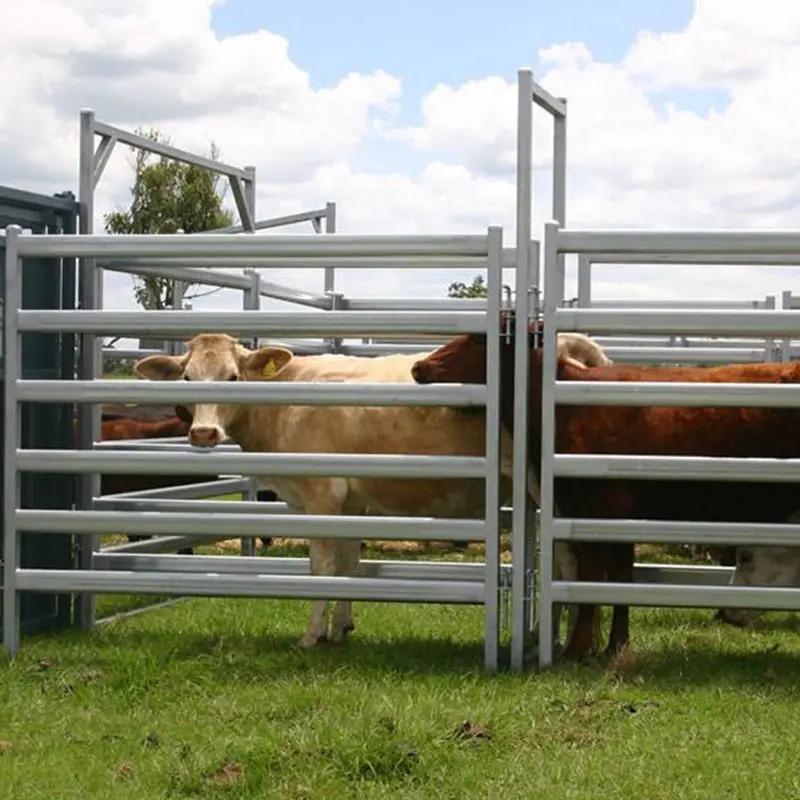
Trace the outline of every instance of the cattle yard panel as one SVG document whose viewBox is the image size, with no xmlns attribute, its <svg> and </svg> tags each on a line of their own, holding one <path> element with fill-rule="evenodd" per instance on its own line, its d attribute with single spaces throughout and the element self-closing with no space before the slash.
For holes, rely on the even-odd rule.
<svg viewBox="0 0 800 800">
<path fill-rule="evenodd" d="M 585 477 L 618 479 L 796 481 L 800 476 L 800 459 L 752 459 L 637 456 L 568 455 L 555 453 L 555 404 L 633 406 L 663 405 L 797 407 L 796 386 L 658 383 L 594 382 L 589 385 L 556 381 L 556 338 L 559 331 L 578 331 L 598 335 L 665 335 L 783 337 L 792 335 L 800 324 L 800 312 L 789 310 L 763 310 L 616 308 L 564 308 L 564 255 L 604 253 L 615 262 L 624 252 L 627 262 L 649 263 L 657 252 L 663 264 L 684 258 L 694 261 L 699 256 L 708 264 L 800 262 L 800 232 L 725 231 L 584 231 L 564 229 L 556 221 L 545 226 L 545 255 L 544 352 L 542 386 L 542 438 L 539 663 L 544 666 L 553 662 L 553 603 L 588 603 L 691 607 L 721 607 L 772 610 L 800 610 L 800 590 L 717 585 L 718 570 L 692 583 L 691 576 L 703 568 L 684 567 L 680 586 L 650 581 L 632 584 L 554 581 L 551 574 L 554 540 L 590 540 L 641 542 L 686 542 L 729 545 L 763 544 L 800 545 L 800 526 L 624 520 L 555 518 L 554 477 Z M 652 577 L 659 567 L 648 565 Z"/>
<path fill-rule="evenodd" d="M 254 404 L 309 403 L 324 405 L 477 405 L 486 407 L 486 456 L 470 457 L 211 452 L 134 452 L 110 449 L 71 451 L 21 449 L 12 433 L 5 446 L 5 561 L 9 566 L 4 587 L 4 649 L 13 655 L 19 648 L 17 597 L 19 591 L 109 592 L 362 599 L 483 604 L 485 608 L 485 667 L 490 671 L 498 667 L 500 614 L 499 503 L 499 350 L 491 347 L 486 385 L 454 387 L 379 384 L 294 386 L 294 396 L 286 393 L 284 383 L 216 382 L 40 381 L 33 386 L 19 379 L 19 337 L 23 332 L 65 330 L 91 335 L 130 334 L 176 338 L 209 330 L 226 330 L 235 335 L 281 334 L 307 336 L 486 333 L 491 341 L 498 342 L 501 293 L 502 228 L 489 228 L 486 235 L 396 237 L 310 236 L 244 237 L 230 234 L 29 237 L 9 227 L 6 272 L 9 305 L 5 321 L 8 340 L 5 423 L 7 432 L 18 431 L 21 396 L 40 403 L 55 390 L 67 401 L 100 404 L 104 398 L 192 403 L 225 400 Z M 486 479 L 486 511 L 484 520 L 375 518 L 368 521 L 369 538 L 462 539 L 485 541 L 486 558 L 477 581 L 475 565 L 451 565 L 448 580 L 419 578 L 329 577 L 305 575 L 225 572 L 103 570 L 84 565 L 78 570 L 26 570 L 18 567 L 19 532 L 76 531 L 90 537 L 104 531 L 175 534 L 189 529 L 206 539 L 270 533 L 271 523 L 299 537 L 317 529 L 328 537 L 352 538 L 353 530 L 367 527 L 365 518 L 187 512 L 133 515 L 126 511 L 80 510 L 52 515 L 41 509 L 20 509 L 15 476 L 24 471 L 118 473 L 207 474 L 210 470 L 225 473 L 407 477 L 411 478 L 466 477 Z M 256 259 L 280 256 L 284 267 L 301 267 L 310 259 L 337 259 L 350 267 L 382 268 L 402 260 L 408 267 L 429 268 L 431 259 L 486 270 L 489 297 L 484 311 L 387 313 L 377 317 L 371 313 L 343 311 L 328 314 L 147 311 L 115 312 L 87 309 L 74 312 L 19 311 L 20 273 L 31 256 L 64 255 L 86 259 L 156 257 L 164 261 L 193 255 L 220 258 L 219 267 L 230 267 L 229 259 L 245 256 Z M 135 554 L 139 565 L 164 564 L 164 555 Z M 192 556 L 197 570 L 207 556 Z M 240 558 L 227 556 L 232 571 Z"/>
<path fill-rule="evenodd" d="M 679 337 L 674 336 L 645 339 L 638 337 L 595 337 L 612 360 L 628 363 L 715 364 L 781 360 L 783 347 L 773 339 L 731 340 Z M 583 253 L 578 256 L 578 294 L 575 301 L 580 308 L 634 308 L 645 309 L 774 310 L 776 306 L 776 295 L 767 295 L 763 300 L 676 300 L 658 301 L 636 300 L 593 300 L 591 288 L 592 264 L 662 265 L 708 265 L 717 263 L 708 254 L 662 253 L 633 254 L 629 253 Z M 790 265 L 798 262 L 796 258 L 779 255 L 763 256 L 741 256 L 734 254 L 727 263 L 734 265 Z"/>
</svg>

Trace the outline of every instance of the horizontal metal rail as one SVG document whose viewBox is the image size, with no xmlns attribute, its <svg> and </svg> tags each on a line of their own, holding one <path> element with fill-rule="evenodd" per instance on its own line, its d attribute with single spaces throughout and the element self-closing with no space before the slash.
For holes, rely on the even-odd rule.
<svg viewBox="0 0 800 800">
<path fill-rule="evenodd" d="M 314 255 L 296 256 L 267 254 L 261 255 L 244 255 L 240 252 L 234 255 L 226 256 L 217 255 L 186 258 L 182 252 L 175 256 L 147 257 L 130 256 L 125 258 L 101 259 L 106 268 L 114 269 L 116 263 L 137 269 L 141 266 L 147 268 L 157 264 L 188 268 L 240 269 L 245 268 L 306 269 L 318 269 L 330 264 L 335 268 L 362 269 L 438 269 L 487 270 L 487 255 L 428 255 L 424 253 L 416 255 Z M 264 241 L 282 241 L 283 237 L 256 237 Z M 327 237 L 317 236 L 319 242 L 336 241 L 333 236 Z"/>
<path fill-rule="evenodd" d="M 617 604 L 637 606 L 699 608 L 727 608 L 800 611 L 800 588 L 774 588 L 770 587 L 701 585 L 693 586 L 656 583 L 572 582 L 552 581 L 553 602 L 568 603 Z"/>
<path fill-rule="evenodd" d="M 97 553 L 141 554 L 162 553 L 166 551 L 173 552 L 179 548 L 194 547 L 201 544 L 209 544 L 209 540 L 189 535 L 179 536 L 154 537 L 139 541 L 129 542 L 101 548 Z"/>
<path fill-rule="evenodd" d="M 144 440 L 108 440 L 95 443 L 93 449 L 109 451 L 139 451 L 162 452 L 194 452 L 197 448 L 185 439 L 179 443 L 151 442 Z M 241 448 L 237 445 L 229 444 L 221 444 L 214 447 L 216 452 L 241 452 Z"/>
<path fill-rule="evenodd" d="M 201 513 L 183 512 L 168 514 L 146 511 L 133 514 L 121 511 L 74 511 L 21 509 L 16 511 L 15 519 L 19 528 L 28 532 L 45 533 L 102 534 L 110 531 L 126 535 L 178 535 L 190 530 L 192 536 L 216 539 L 261 536 L 279 536 L 289 538 L 315 538 L 405 540 L 485 541 L 485 526 L 484 521 L 467 519 L 440 519 L 424 517 L 374 517 L 335 515 L 260 515 L 228 513 Z"/>
<path fill-rule="evenodd" d="M 15 572 L 17 591 L 60 593 L 85 592 L 92 593 L 176 595 L 214 597 L 218 596 L 399 602 L 484 605 L 485 596 L 484 581 L 439 581 L 317 576 L 313 575 L 257 575 L 163 572 L 144 573 L 123 571 L 19 569 Z"/>
<path fill-rule="evenodd" d="M 208 451 L 165 453 L 28 449 L 17 449 L 18 471 L 46 472 L 132 474 L 167 474 L 206 475 L 213 472 L 236 471 L 245 474 L 279 476 L 429 479 L 446 477 L 485 479 L 487 461 L 482 457 L 450 456 L 301 453 L 219 453 Z"/>
<path fill-rule="evenodd" d="M 151 355 L 162 354 L 164 351 L 150 348 L 115 348 L 102 348 L 102 354 L 105 359 L 111 359 L 115 358 L 124 359 L 140 359 Z"/>
<path fill-rule="evenodd" d="M 691 231 L 562 229 L 548 223 L 548 231 L 552 230 L 556 238 L 556 249 L 562 253 L 589 253 L 593 254 L 626 252 L 632 254 L 671 254 L 675 253 L 694 254 L 707 254 L 720 260 L 706 262 L 727 265 L 726 256 L 765 255 L 783 255 L 795 258 L 800 262 L 800 232 L 796 230 L 695 230 Z"/>
<path fill-rule="evenodd" d="M 311 221 L 325 218 L 327 214 L 327 209 L 315 209 L 279 217 L 254 221 L 254 228 L 255 231 L 287 226 L 300 223 L 307 221 Z M 226 234 L 241 233 L 245 231 L 243 225 L 232 225 L 226 227 L 215 229 L 207 233 L 222 233 Z"/>
<path fill-rule="evenodd" d="M 607 357 L 618 363 L 632 364 L 636 363 L 647 364 L 657 362 L 677 362 L 691 364 L 722 363 L 752 363 L 764 361 L 765 349 L 731 348 L 669 347 L 603 347 L 604 351 Z"/>
<path fill-rule="evenodd" d="M 111 311 L 89 310 L 62 311 L 24 310 L 17 313 L 18 331 L 23 332 L 70 332 L 101 335 L 183 337 L 209 331 L 223 331 L 235 336 L 380 336 L 386 334 L 397 334 L 422 338 L 432 335 L 453 335 L 486 332 L 487 321 L 485 312 L 404 312 L 382 316 L 369 312 L 339 311 L 327 313 L 304 312 L 240 311 L 215 312 L 211 311 Z"/>
<path fill-rule="evenodd" d="M 591 300 L 591 307 L 606 309 L 614 308 L 625 309 L 657 309 L 661 310 L 700 309 L 730 310 L 765 309 L 769 308 L 764 300 L 719 301 L 711 300 L 668 300 L 662 301 L 652 300 L 648 301 L 640 300 Z M 800 264 L 800 257 L 797 263 Z"/>
<path fill-rule="evenodd" d="M 239 290 L 246 290 L 252 287 L 252 281 L 244 276 L 231 273 L 220 272 L 210 269 L 205 269 L 167 264 L 162 265 L 154 264 L 131 266 L 127 264 L 111 263 L 104 263 L 103 260 L 97 260 L 97 265 L 111 271 L 145 276 L 156 277 L 182 281 L 189 284 L 198 283 L 206 285 Z"/>
<path fill-rule="evenodd" d="M 702 481 L 787 482 L 800 481 L 800 459 L 736 458 L 690 456 L 574 455 L 555 454 L 554 459 L 554 473 L 555 477 L 621 479 L 633 478 L 647 480 Z"/>
<path fill-rule="evenodd" d="M 18 400 L 25 402 L 52 402 L 55 391 L 60 402 L 83 402 L 104 403 L 108 402 L 173 403 L 229 403 L 254 405 L 365 406 L 464 406 L 486 405 L 486 387 L 479 384 L 435 384 L 423 386 L 411 383 L 290 382 L 268 381 L 153 381 L 105 380 L 89 381 L 67 380 L 21 380 L 16 383 Z"/>
<path fill-rule="evenodd" d="M 269 337 L 264 339 L 259 339 L 259 346 L 265 346 L 267 345 L 284 347 L 292 351 L 294 355 L 316 355 L 330 353 L 331 347 L 329 342 L 316 342 L 307 340 L 299 339 L 289 341 L 285 340 L 276 340 Z"/>
<path fill-rule="evenodd" d="M 728 336 L 740 336 L 744 334 L 771 336 L 795 336 L 800 330 L 800 311 L 772 310 L 731 311 L 727 310 L 629 310 L 584 308 L 580 309 L 559 309 L 554 312 L 558 331 L 575 331 L 596 334 L 608 333 L 615 334 L 656 334 L 679 335 L 684 334 Z"/>
<path fill-rule="evenodd" d="M 553 535 L 555 539 L 574 541 L 613 541 L 637 543 L 642 542 L 665 544 L 682 544 L 688 542 L 712 545 L 717 544 L 736 546 L 756 545 L 789 547 L 800 546 L 800 525 L 794 524 L 741 523 L 608 519 L 577 519 L 556 518 L 553 523 Z"/>
<path fill-rule="evenodd" d="M 427 348 L 422 343 L 417 345 L 411 344 L 343 344 L 338 348 L 338 352 L 345 355 L 364 357 L 376 357 L 397 354 L 413 354 L 425 352 L 429 353 L 436 349 L 437 345 Z"/>
<path fill-rule="evenodd" d="M 94 506 L 97 510 L 112 511 L 140 511 L 164 513 L 183 512 L 269 515 L 294 513 L 285 502 L 235 501 L 237 502 L 225 501 L 180 499 L 122 498 L 111 496 L 95 497 Z"/>
<path fill-rule="evenodd" d="M 331 310 L 333 307 L 333 297 L 311 293 L 263 280 L 259 280 L 259 295 L 282 301 L 325 310 Z"/>
<path fill-rule="evenodd" d="M 682 336 L 678 337 L 652 336 L 647 337 L 633 336 L 601 336 L 593 336 L 595 341 L 605 349 L 614 347 L 631 348 L 652 348 L 693 349 L 719 349 L 762 350 L 771 339 L 770 337 L 758 338 L 732 338 L 694 337 Z"/>
<path fill-rule="evenodd" d="M 625 406 L 747 407 L 792 408 L 800 406 L 800 384 L 670 382 L 606 381 L 555 381 L 555 400 L 561 405 Z"/>
<path fill-rule="evenodd" d="M 253 284 L 251 279 L 243 275 L 220 272 L 214 269 L 197 267 L 197 260 L 188 260 L 194 266 L 181 266 L 172 262 L 165 264 L 153 264 L 151 260 L 140 260 L 132 259 L 121 262 L 114 260 L 99 260 L 99 265 L 108 270 L 145 276 L 152 276 L 181 281 L 191 284 L 195 283 L 239 290 L 250 290 Z M 259 285 L 259 295 L 329 311 L 332 307 L 332 297 L 311 293 L 262 280 Z M 209 262 L 214 266 L 219 266 L 219 261 L 211 258 Z M 246 266 L 253 266 L 248 259 Z"/>
<path fill-rule="evenodd" d="M 207 572 L 235 574 L 310 575 L 309 558 L 194 555 L 191 559 L 179 555 L 150 552 L 143 548 L 160 539 L 133 543 L 140 549 L 134 550 L 130 543 L 110 547 L 96 553 L 93 559 L 93 568 L 97 570 L 114 570 L 157 571 L 202 573 Z M 483 581 L 485 565 L 479 562 L 405 561 L 369 559 L 360 561 L 356 576 L 377 578 L 455 581 Z M 638 582 L 656 581 L 682 585 L 728 585 L 732 572 L 732 568 L 703 565 L 656 564 L 637 562 L 634 567 L 634 579 Z M 501 564 L 500 569 L 507 583 L 513 570 L 512 564 Z M 182 545 L 191 544 L 190 537 L 169 537 Z"/>
<path fill-rule="evenodd" d="M 177 486 L 171 486 L 140 490 L 130 492 L 102 495 L 103 499 L 135 499 L 142 498 L 155 499 L 159 498 L 168 499 L 191 499 L 228 494 L 246 492 L 250 487 L 253 479 L 245 477 L 233 477 Z"/>
<path fill-rule="evenodd" d="M 662 583 L 682 585 L 687 586 L 702 585 L 720 586 L 729 584 L 733 573 L 733 568 L 713 565 L 695 565 L 640 563 L 636 562 L 634 566 L 634 581 L 638 583 Z"/>
<path fill-rule="evenodd" d="M 344 310 L 361 311 L 417 311 L 421 310 L 430 311 L 479 310 L 485 310 L 487 306 L 487 299 L 479 298 L 470 299 L 464 298 L 443 298 L 439 299 L 404 297 L 378 297 L 374 298 L 364 297 L 345 297 L 342 302 Z"/>
<path fill-rule="evenodd" d="M 310 575 L 310 563 L 307 558 L 227 556 L 195 555 L 191 559 L 178 555 L 139 555 L 106 551 L 95 555 L 93 560 L 94 570 L 159 570 L 186 573 L 209 572 L 226 574 Z M 360 563 L 355 576 L 385 579 L 483 582 L 485 565 L 480 562 L 453 562 L 377 560 L 369 559 Z M 502 570 L 510 573 L 511 565 L 500 565 Z"/>
<path fill-rule="evenodd" d="M 705 265 L 748 266 L 763 265 L 786 266 L 800 265 L 800 254 L 767 254 L 763 252 L 734 253 L 729 251 L 725 253 L 724 262 L 720 262 L 718 253 L 712 252 L 699 252 L 643 253 L 638 252 L 596 253 L 590 254 L 591 264 L 631 264 L 646 266 L 669 264 L 682 265 Z"/>
<path fill-rule="evenodd" d="M 338 234 L 329 236 L 299 235 L 266 236 L 227 234 L 132 234 L 123 236 L 111 234 L 90 234 L 68 235 L 26 234 L 19 237 L 19 257 L 150 258 L 218 258 L 226 260 L 215 265 L 221 269 L 233 264 L 231 258 L 282 257 L 292 260 L 313 258 L 330 259 L 369 258 L 417 256 L 421 265 L 427 257 L 488 257 L 488 235 L 360 235 Z M 409 259 L 411 267 L 417 259 Z"/>
</svg>

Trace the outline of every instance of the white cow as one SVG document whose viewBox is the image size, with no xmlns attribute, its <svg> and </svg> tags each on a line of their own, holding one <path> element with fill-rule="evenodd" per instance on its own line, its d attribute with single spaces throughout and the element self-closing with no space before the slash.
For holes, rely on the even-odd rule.
<svg viewBox="0 0 800 800">
<path fill-rule="evenodd" d="M 483 456 L 485 452 L 485 421 L 483 415 L 467 415 L 448 407 L 392 407 L 202 404 L 193 407 L 189 441 L 199 447 L 215 447 L 229 436 L 248 452 L 309 452 Z M 140 377 L 152 380 L 234 381 L 241 380 L 378 382 L 412 382 L 410 367 L 428 353 L 371 358 L 338 355 L 296 356 L 284 347 L 266 346 L 252 352 L 226 334 L 200 334 L 190 341 L 184 356 L 154 355 L 138 361 L 136 371 Z M 260 479 L 297 513 L 318 514 L 423 516 L 477 519 L 485 514 L 485 498 L 481 479 L 302 478 L 265 476 Z M 310 566 L 313 575 L 354 575 L 360 562 L 361 540 L 311 539 L 309 545 Z M 300 643 L 306 648 L 326 639 L 340 643 L 353 628 L 351 600 L 337 602 L 329 632 L 327 600 L 314 601 L 309 625 Z M 558 348 L 583 363 L 606 359 L 601 348 L 581 334 L 560 334 Z M 511 497 L 512 445 L 510 435 L 501 430 L 501 497 Z M 560 572 L 568 577 L 577 571 L 566 545 L 556 548 Z M 538 485 L 530 472 L 528 491 L 538 503 Z"/>
<path fill-rule="evenodd" d="M 800 587 L 800 547 L 764 546 L 737 547 L 735 568 L 730 583 L 733 586 Z M 742 627 L 750 625 L 764 613 L 760 610 L 740 609 L 722 609 L 717 613 L 716 618 L 725 622 Z M 789 521 L 796 524 L 800 519 L 800 515 L 794 515 Z"/>
</svg>

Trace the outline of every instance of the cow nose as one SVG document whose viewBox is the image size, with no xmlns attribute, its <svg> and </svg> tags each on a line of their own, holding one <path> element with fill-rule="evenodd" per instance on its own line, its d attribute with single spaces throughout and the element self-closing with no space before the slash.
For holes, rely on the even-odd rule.
<svg viewBox="0 0 800 800">
<path fill-rule="evenodd" d="M 189 440 L 192 445 L 203 447 L 213 447 L 221 443 L 222 439 L 222 434 L 218 426 L 201 426 L 193 425 L 189 431 Z"/>
<path fill-rule="evenodd" d="M 719 609 L 714 617 L 714 621 L 730 625 L 736 627 L 744 627 L 744 620 L 734 612 L 735 613 L 731 613 L 726 609 Z"/>
<path fill-rule="evenodd" d="M 420 363 L 416 363 L 411 367 L 411 372 L 412 376 L 416 382 L 421 383 L 426 383 L 425 378 L 424 371 Z"/>
</svg>

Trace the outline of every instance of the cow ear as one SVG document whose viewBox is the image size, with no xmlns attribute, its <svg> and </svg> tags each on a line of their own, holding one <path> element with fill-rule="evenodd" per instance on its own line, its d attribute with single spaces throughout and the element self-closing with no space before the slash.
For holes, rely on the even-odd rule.
<svg viewBox="0 0 800 800">
<path fill-rule="evenodd" d="M 244 356 L 240 368 L 243 375 L 247 380 L 269 380 L 275 378 L 293 358 L 293 353 L 285 348 L 273 346 L 265 346 Z"/>
<path fill-rule="evenodd" d="M 135 373 L 141 378 L 164 381 L 169 380 L 177 380 L 182 376 L 184 369 L 186 357 L 172 356 L 164 354 L 159 354 L 147 357 L 137 362 L 135 366 Z"/>
</svg>

